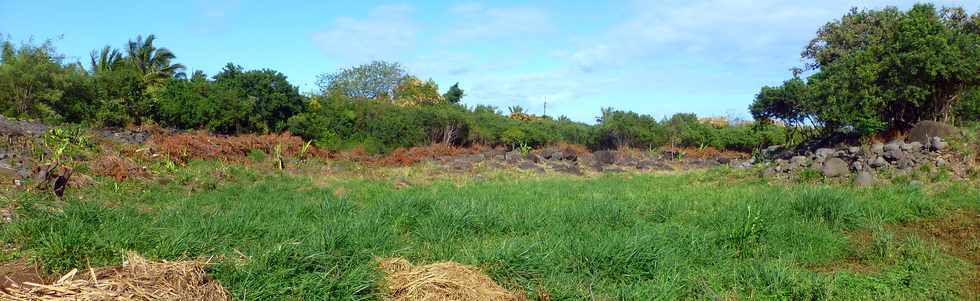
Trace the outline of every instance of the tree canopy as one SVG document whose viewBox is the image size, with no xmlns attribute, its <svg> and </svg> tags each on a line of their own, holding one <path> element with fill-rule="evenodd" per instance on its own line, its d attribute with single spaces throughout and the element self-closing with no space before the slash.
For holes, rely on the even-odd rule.
<svg viewBox="0 0 980 301">
<path fill-rule="evenodd" d="M 819 30 L 816 37 L 805 47 L 801 57 L 808 63 L 800 70 L 813 73 L 805 80 L 797 78 L 787 81 L 781 87 L 763 87 L 750 108 L 755 118 L 773 118 L 796 124 L 808 119 L 823 128 L 823 134 L 844 133 L 865 136 L 888 131 L 902 131 L 908 129 L 920 120 L 950 121 L 959 112 L 965 111 L 956 108 L 980 82 L 980 14 L 969 15 L 961 8 L 936 9 L 932 4 L 918 4 L 906 11 L 891 7 L 880 10 L 852 10 L 840 19 L 828 23 Z"/>
</svg>

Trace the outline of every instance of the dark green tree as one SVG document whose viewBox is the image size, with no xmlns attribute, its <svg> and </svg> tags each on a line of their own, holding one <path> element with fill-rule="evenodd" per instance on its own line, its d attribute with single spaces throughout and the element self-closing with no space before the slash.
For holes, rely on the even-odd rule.
<svg viewBox="0 0 980 301">
<path fill-rule="evenodd" d="M 443 96 L 446 102 L 455 104 L 460 102 L 465 95 L 463 90 L 459 87 L 459 83 L 457 82 L 449 88 Z"/>
<path fill-rule="evenodd" d="M 222 71 L 214 76 L 214 84 L 223 89 L 230 89 L 255 104 L 249 113 L 249 119 L 254 120 L 245 130 L 262 132 L 281 131 L 287 128 L 286 122 L 289 118 L 304 111 L 305 107 L 305 99 L 299 92 L 298 87 L 291 85 L 286 76 L 280 72 L 268 69 L 246 71 L 240 66 L 228 63 Z"/>
<path fill-rule="evenodd" d="M 928 4 L 918 4 L 905 12 L 893 7 L 880 10 L 852 10 L 845 16 L 822 27 L 802 53 L 802 57 L 808 61 L 805 70 L 814 72 L 805 82 L 791 81 L 776 90 L 764 87 L 751 108 L 757 117 L 770 117 L 792 121 L 813 117 L 816 124 L 821 125 L 825 135 L 842 132 L 865 136 L 889 130 L 904 131 L 921 120 L 948 121 L 957 103 L 963 99 L 965 94 L 980 83 L 980 32 L 976 29 L 980 23 L 980 14 L 968 15 L 960 8 L 946 8 L 939 10 Z M 791 101 L 784 95 L 796 95 L 800 87 L 806 87 L 802 97 L 792 97 L 802 101 Z"/>
</svg>

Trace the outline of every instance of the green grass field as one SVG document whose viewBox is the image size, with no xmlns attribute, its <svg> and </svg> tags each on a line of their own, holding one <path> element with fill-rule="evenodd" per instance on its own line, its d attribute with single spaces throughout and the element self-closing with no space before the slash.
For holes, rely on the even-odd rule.
<svg viewBox="0 0 980 301">
<path fill-rule="evenodd" d="M 914 225 L 961 216 L 976 218 L 980 203 L 980 189 L 973 183 L 944 183 L 921 186 L 896 185 L 862 189 L 837 186 L 769 184 L 762 180 L 721 169 L 672 175 L 622 174 L 593 177 L 539 176 L 509 172 L 457 178 L 445 178 L 398 186 L 390 178 L 328 179 L 315 175 L 285 175 L 243 167 L 225 167 L 215 162 L 197 162 L 179 169 L 170 181 L 108 181 L 73 192 L 62 202 L 51 197 L 25 194 L 8 197 L 1 202 L 20 202 L 19 218 L 0 229 L 0 238 L 18 250 L 4 257 L 30 257 L 55 274 L 78 267 L 118 265 L 128 249 L 152 259 L 217 258 L 211 273 L 240 300 L 370 300 L 383 298 L 377 258 L 399 256 L 420 264 L 450 260 L 479 267 L 508 290 L 525 292 L 531 300 L 546 292 L 554 300 L 668 300 L 679 299 L 908 300 L 977 298 L 977 266 L 938 239 L 917 232 Z M 962 242 L 969 251 L 980 252 L 980 240 Z"/>
</svg>

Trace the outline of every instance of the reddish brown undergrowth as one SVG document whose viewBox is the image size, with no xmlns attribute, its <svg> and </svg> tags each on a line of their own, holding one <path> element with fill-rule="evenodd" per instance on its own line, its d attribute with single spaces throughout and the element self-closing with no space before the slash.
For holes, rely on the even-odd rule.
<svg viewBox="0 0 980 301">
<path fill-rule="evenodd" d="M 399 148 L 387 155 L 368 163 L 390 166 L 406 166 L 426 160 L 444 156 L 450 156 L 480 154 L 486 148 L 478 145 L 469 147 L 459 147 L 443 144 L 431 144 L 433 145 L 405 148 Z"/>
<path fill-rule="evenodd" d="M 132 177 L 145 177 L 149 175 L 145 168 L 136 164 L 129 159 L 115 155 L 108 155 L 97 158 L 93 163 L 91 167 L 93 174 L 100 176 L 107 176 L 112 177 L 118 181 L 122 181 Z"/>
<path fill-rule="evenodd" d="M 699 148 L 683 148 L 673 147 L 675 148 L 665 147 L 662 151 L 671 151 L 684 154 L 686 158 L 697 159 L 706 159 L 722 157 L 736 159 L 746 159 L 751 157 L 751 154 L 743 152 L 730 150 L 720 150 L 713 147 Z"/>
<path fill-rule="evenodd" d="M 166 155 L 178 162 L 186 162 L 193 159 L 215 159 L 227 161 L 243 161 L 251 150 L 260 150 L 268 154 L 275 154 L 277 146 L 283 157 L 326 157 L 327 153 L 311 145 L 307 146 L 306 142 L 301 138 L 288 133 L 259 135 L 250 134 L 237 136 L 228 136 L 212 135 L 201 131 L 189 133 L 180 133 L 172 135 L 155 135 L 149 142 L 155 153 Z"/>
</svg>

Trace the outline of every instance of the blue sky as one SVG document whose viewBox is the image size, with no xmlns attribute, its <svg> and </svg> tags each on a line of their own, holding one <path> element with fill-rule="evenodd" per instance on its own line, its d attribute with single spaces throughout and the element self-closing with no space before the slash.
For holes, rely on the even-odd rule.
<svg viewBox="0 0 980 301">
<path fill-rule="evenodd" d="M 110 1 L 24 1 L 0 0 L 0 33 L 16 41 L 61 37 L 56 47 L 71 58 L 85 60 L 91 50 L 107 45 L 121 48 L 125 42 L 139 34 L 156 33 L 159 45 L 171 49 L 190 70 L 202 70 L 212 76 L 230 61 L 250 69 L 269 68 L 283 72 L 304 91 L 314 91 L 316 75 L 375 60 L 399 61 L 417 76 L 435 79 L 443 90 L 457 81 L 466 92 L 465 104 L 490 104 L 502 108 L 519 104 L 538 114 L 547 100 L 549 115 L 566 115 L 579 121 L 591 121 L 603 106 L 631 110 L 660 117 L 679 112 L 693 112 L 701 115 L 748 116 L 746 108 L 761 85 L 776 85 L 790 76 L 789 69 L 800 65 L 799 52 L 819 26 L 846 13 L 850 7 L 879 8 L 889 4 L 909 8 L 914 1 L 786 1 L 765 0 L 649 1 L 499 1 L 470 2 L 428 1 L 399 2 L 383 1 L 256 1 L 232 0 Z M 959 5 L 976 12 L 980 1 L 935 1 L 939 5 Z"/>
</svg>

